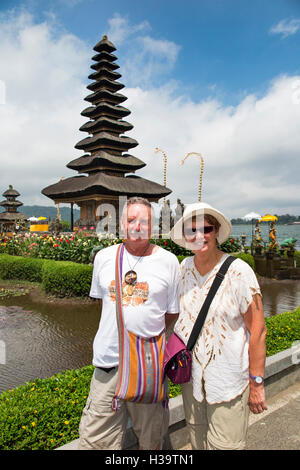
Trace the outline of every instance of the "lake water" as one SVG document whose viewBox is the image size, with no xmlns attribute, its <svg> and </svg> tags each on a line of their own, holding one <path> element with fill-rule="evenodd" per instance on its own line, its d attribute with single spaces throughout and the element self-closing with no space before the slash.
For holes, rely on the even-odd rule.
<svg viewBox="0 0 300 470">
<path fill-rule="evenodd" d="M 33 380 L 38 377 L 44 378 L 67 369 L 79 368 L 92 363 L 92 346 L 94 337 L 97 331 L 100 317 L 99 305 L 97 301 L 92 301 L 87 304 L 60 305 L 59 303 L 35 303 L 29 294 L 27 296 L 0 300 L 0 392 Z M 269 316 L 277 314 L 287 310 L 293 310 L 300 305 L 300 281 L 278 281 L 258 277 L 262 292 L 265 315 Z M 3 346 L 5 350 L 5 360 L 3 360 Z"/>
<path fill-rule="evenodd" d="M 0 343 L 5 345 L 5 364 L 0 362 L 0 392 L 4 390 L 9 389 L 38 377 L 43 378 L 48 377 L 56 373 L 67 369 L 80 368 L 92 362 L 92 343 L 98 327 L 100 315 L 98 302 L 85 305 L 63 305 L 37 303 L 33 302 L 29 296 L 0 300 Z"/>
<path fill-rule="evenodd" d="M 285 239 L 293 237 L 297 239 L 296 245 L 296 249 L 300 251 L 300 225 L 275 225 L 276 231 L 277 243 L 279 244 Z M 250 246 L 252 237 L 252 225 L 245 224 L 241 225 L 232 225 L 232 237 L 239 237 L 243 234 L 247 235 L 246 241 L 246 245 Z M 269 223 L 260 223 L 261 235 L 264 241 L 267 243 L 269 242 L 268 234 L 269 234 Z M 255 226 L 255 222 L 253 225 L 253 231 Z"/>
</svg>

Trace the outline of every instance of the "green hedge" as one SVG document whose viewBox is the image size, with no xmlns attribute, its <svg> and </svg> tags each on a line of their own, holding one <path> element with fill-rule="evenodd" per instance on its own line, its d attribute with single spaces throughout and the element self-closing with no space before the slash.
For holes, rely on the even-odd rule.
<svg viewBox="0 0 300 470">
<path fill-rule="evenodd" d="M 266 342 L 267 356 L 273 355 L 280 351 L 287 349 L 292 347 L 294 341 L 300 340 L 300 306 L 297 309 L 291 312 L 287 312 L 268 317 L 264 320 L 266 321 L 267 333 Z"/>
<path fill-rule="evenodd" d="M 70 262 L 56 261 L 45 260 L 44 262 L 42 276 L 42 285 L 46 293 L 51 293 L 58 297 L 73 296 L 88 296 L 90 289 L 92 277 L 92 266 Z"/>
<path fill-rule="evenodd" d="M 33 282 L 42 282 L 42 272 L 44 260 L 32 258 L 25 258 L 17 256 L 13 256 L 4 254 L 0 254 L 0 278 L 4 279 L 8 279 L 25 280 Z"/>
<path fill-rule="evenodd" d="M 33 258 L 25 258 L 18 256 L 13 256 L 4 254 L 0 254 L 0 279 L 10 279 L 23 280 L 35 282 L 40 282 L 45 292 L 53 294 L 58 297 L 73 296 L 88 296 L 90 288 L 92 276 L 92 266 L 70 262 L 56 261 Z"/>
<path fill-rule="evenodd" d="M 0 395 L 0 450 L 49 450 L 60 446 L 78 437 L 78 428 L 81 415 L 89 390 L 90 381 L 93 371 L 93 366 L 88 366 L 78 370 L 67 371 L 46 379 L 37 379 L 11 390 L 5 392 Z"/>
</svg>

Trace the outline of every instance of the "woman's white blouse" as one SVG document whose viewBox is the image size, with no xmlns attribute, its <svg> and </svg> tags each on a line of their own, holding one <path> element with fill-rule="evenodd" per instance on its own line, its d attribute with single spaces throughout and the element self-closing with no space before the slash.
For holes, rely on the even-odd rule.
<svg viewBox="0 0 300 470">
<path fill-rule="evenodd" d="M 252 301 L 255 294 L 262 294 L 254 272 L 248 264 L 240 259 L 236 259 L 230 266 L 212 302 L 200 335 L 193 349 L 192 364 L 192 372 L 193 394 L 196 400 L 203 401 L 202 384 L 203 379 L 207 402 L 211 404 L 229 401 L 243 393 L 249 382 L 249 359 L 248 355 L 249 335 L 243 317 Z M 192 328 L 217 272 L 228 255 L 224 254 L 218 264 L 208 273 L 204 276 L 200 275 L 194 264 L 194 256 L 184 259 L 180 266 L 179 294 L 180 298 L 180 314 L 174 329 L 175 333 L 187 344 Z"/>
</svg>

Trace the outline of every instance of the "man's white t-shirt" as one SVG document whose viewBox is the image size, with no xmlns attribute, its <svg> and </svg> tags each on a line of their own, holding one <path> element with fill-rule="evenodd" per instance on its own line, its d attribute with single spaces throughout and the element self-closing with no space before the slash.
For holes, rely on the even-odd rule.
<svg viewBox="0 0 300 470">
<path fill-rule="evenodd" d="M 123 283 L 123 312 L 125 325 L 128 330 L 139 336 L 148 338 L 159 335 L 165 328 L 165 313 L 178 314 L 179 308 L 177 286 L 178 286 L 179 264 L 176 256 L 159 246 L 156 252 L 148 256 L 134 256 L 124 249 L 122 272 L 123 282 L 126 271 L 133 270 L 137 273 L 137 280 L 130 295 L 126 295 L 127 286 Z M 98 252 L 95 258 L 90 297 L 102 299 L 102 310 L 99 327 L 93 343 L 93 365 L 97 367 L 112 367 L 118 365 L 118 334 L 116 316 L 115 291 L 115 262 L 118 245 L 113 245 Z"/>
</svg>

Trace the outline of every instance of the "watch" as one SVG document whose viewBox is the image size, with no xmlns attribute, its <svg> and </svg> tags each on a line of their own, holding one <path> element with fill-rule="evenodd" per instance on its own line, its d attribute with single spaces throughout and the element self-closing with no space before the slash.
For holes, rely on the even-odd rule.
<svg viewBox="0 0 300 470">
<path fill-rule="evenodd" d="M 250 374 L 249 373 L 249 377 L 257 384 L 262 384 L 264 382 L 264 378 L 261 376 L 254 376 Z"/>
</svg>

